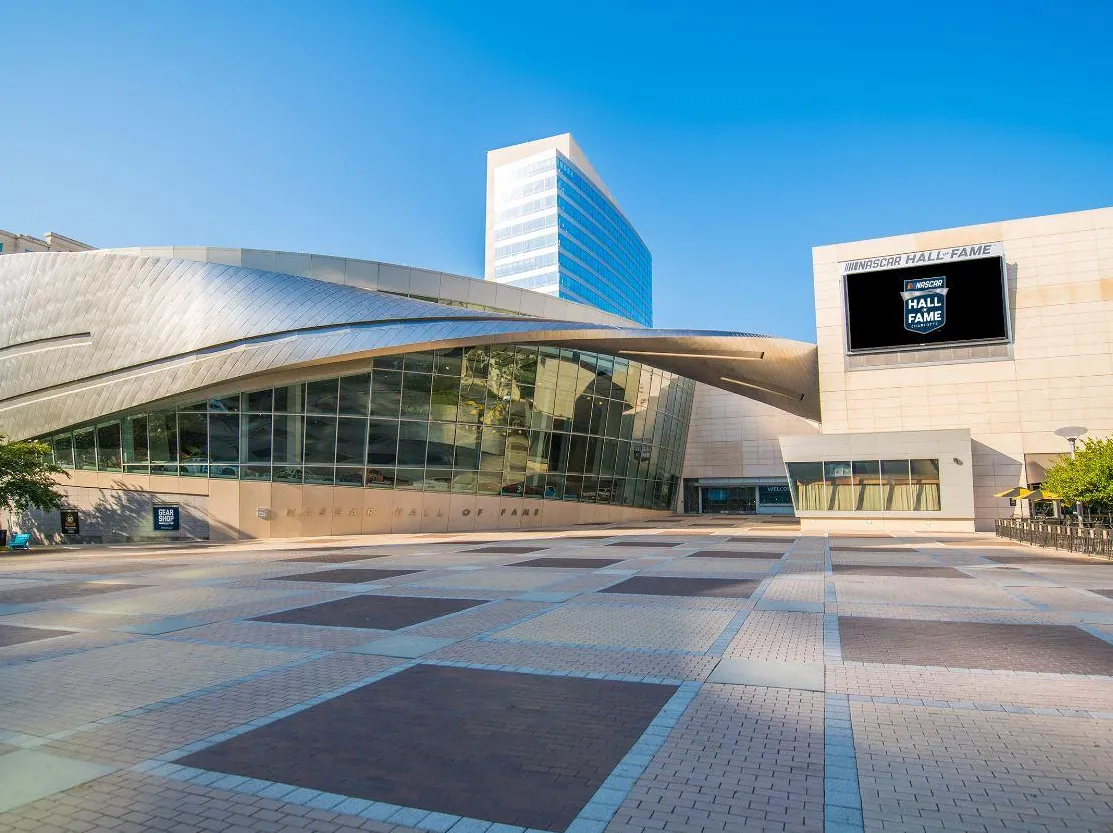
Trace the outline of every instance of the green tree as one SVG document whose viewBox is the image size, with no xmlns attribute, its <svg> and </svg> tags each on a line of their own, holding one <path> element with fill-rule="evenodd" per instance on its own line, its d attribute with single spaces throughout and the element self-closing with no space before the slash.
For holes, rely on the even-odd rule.
<svg viewBox="0 0 1113 833">
<path fill-rule="evenodd" d="M 1065 455 L 1046 472 L 1042 487 L 1046 491 L 1059 495 L 1063 500 L 1070 503 L 1081 502 L 1091 507 L 1106 510 L 1113 507 L 1113 438 L 1091 440 L 1083 440 L 1074 457 Z"/>
<path fill-rule="evenodd" d="M 48 444 L 37 441 L 10 442 L 0 433 L 0 508 L 18 514 L 33 508 L 46 510 L 59 508 L 64 497 L 56 488 L 55 476 L 68 474 L 51 461 L 52 451 Z"/>
</svg>

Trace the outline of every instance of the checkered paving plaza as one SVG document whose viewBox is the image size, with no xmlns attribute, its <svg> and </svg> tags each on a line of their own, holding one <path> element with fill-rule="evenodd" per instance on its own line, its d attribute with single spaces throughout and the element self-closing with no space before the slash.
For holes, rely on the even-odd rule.
<svg viewBox="0 0 1113 833">
<path fill-rule="evenodd" d="M 1113 831 L 1113 565 L 973 536 L 802 535 L 793 524 L 759 519 L 677 517 L 669 521 L 541 531 L 246 542 L 223 546 L 176 545 L 46 549 L 0 559 L 0 831 L 450 831 L 456 833 L 684 831 L 908 831 Z"/>
</svg>

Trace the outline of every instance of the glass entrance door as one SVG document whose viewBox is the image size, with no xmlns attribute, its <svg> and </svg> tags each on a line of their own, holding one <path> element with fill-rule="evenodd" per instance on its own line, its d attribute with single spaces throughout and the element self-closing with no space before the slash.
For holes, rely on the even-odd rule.
<svg viewBox="0 0 1113 833">
<path fill-rule="evenodd" d="M 735 487 L 702 487 L 702 511 L 706 514 L 729 514 L 756 513 L 756 486 L 737 486 Z"/>
</svg>

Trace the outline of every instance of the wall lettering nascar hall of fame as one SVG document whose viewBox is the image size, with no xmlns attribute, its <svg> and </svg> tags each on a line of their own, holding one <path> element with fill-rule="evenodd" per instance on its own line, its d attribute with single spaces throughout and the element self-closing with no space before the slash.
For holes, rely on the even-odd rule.
<svg viewBox="0 0 1113 833">
<path fill-rule="evenodd" d="M 901 294 L 903 301 L 903 314 L 904 328 L 912 333 L 925 334 L 939 330 L 946 322 L 946 297 L 948 290 L 945 277 L 933 277 L 924 279 L 906 279 Z"/>
</svg>

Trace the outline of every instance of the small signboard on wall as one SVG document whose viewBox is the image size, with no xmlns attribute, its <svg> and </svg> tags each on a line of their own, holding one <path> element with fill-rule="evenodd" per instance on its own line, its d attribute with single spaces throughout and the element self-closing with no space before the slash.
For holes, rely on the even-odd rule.
<svg viewBox="0 0 1113 833">
<path fill-rule="evenodd" d="M 180 531 L 180 507 L 177 505 L 155 505 L 153 508 L 153 527 L 155 531 Z"/>
<path fill-rule="evenodd" d="M 62 509 L 60 512 L 60 525 L 62 533 L 68 535 L 80 535 L 80 522 L 78 509 Z"/>
</svg>

